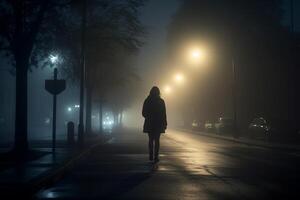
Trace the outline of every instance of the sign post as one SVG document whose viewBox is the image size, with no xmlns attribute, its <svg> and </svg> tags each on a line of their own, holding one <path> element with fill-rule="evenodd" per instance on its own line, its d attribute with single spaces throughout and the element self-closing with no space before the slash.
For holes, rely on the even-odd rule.
<svg viewBox="0 0 300 200">
<path fill-rule="evenodd" d="M 56 143 L 56 111 L 57 99 L 57 95 L 64 91 L 66 87 L 66 81 L 64 80 L 58 80 L 57 77 L 57 68 L 55 68 L 54 71 L 54 79 L 52 80 L 45 80 L 45 89 L 50 93 L 53 95 L 53 109 L 52 128 L 52 152 L 55 153 Z"/>
</svg>

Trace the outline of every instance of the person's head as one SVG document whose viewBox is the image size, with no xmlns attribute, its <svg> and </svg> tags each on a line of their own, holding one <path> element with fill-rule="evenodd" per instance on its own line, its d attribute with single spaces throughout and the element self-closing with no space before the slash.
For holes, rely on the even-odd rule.
<svg viewBox="0 0 300 200">
<path fill-rule="evenodd" d="M 150 91 L 150 96 L 153 97 L 159 97 L 160 95 L 160 91 L 158 87 L 157 86 L 153 86 L 151 90 Z"/>
</svg>

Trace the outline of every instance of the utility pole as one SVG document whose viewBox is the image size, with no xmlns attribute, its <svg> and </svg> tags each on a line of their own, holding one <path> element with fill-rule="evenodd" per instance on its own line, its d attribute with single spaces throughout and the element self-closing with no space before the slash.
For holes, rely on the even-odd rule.
<svg viewBox="0 0 300 200">
<path fill-rule="evenodd" d="M 232 73 L 232 98 L 233 114 L 233 129 L 234 137 L 239 137 L 239 135 L 237 125 L 237 95 L 236 78 L 236 70 L 234 57 L 233 56 L 231 61 Z"/>
<path fill-rule="evenodd" d="M 45 89 L 50 93 L 53 95 L 53 108 L 52 127 L 52 152 L 55 153 L 56 145 L 56 117 L 57 99 L 57 95 L 64 91 L 66 87 L 66 81 L 64 80 L 58 80 L 57 77 L 58 72 L 56 67 L 54 70 L 54 73 L 53 80 L 45 80 Z"/>
<path fill-rule="evenodd" d="M 294 0 L 290 0 L 290 18 L 291 42 L 291 54 L 292 58 L 291 62 L 293 70 L 293 74 L 294 86 L 293 99 L 294 103 L 293 120 L 292 119 L 294 125 L 298 124 L 298 120 L 299 118 L 298 113 L 299 109 L 298 102 L 298 89 L 299 91 L 298 82 L 298 77 L 299 71 L 295 62 L 296 52 L 296 47 L 297 49 L 295 42 L 296 42 L 295 37 L 295 31 L 294 12 Z M 294 127 L 297 128 L 299 127 Z"/>
<path fill-rule="evenodd" d="M 295 28 L 294 23 L 294 0 L 290 0 L 290 21 L 291 25 L 290 23 L 291 27 L 291 31 L 293 35 L 294 33 L 294 26 Z"/>
<path fill-rule="evenodd" d="M 83 145 L 84 143 L 84 98 L 85 88 L 84 90 L 85 84 L 85 42 L 86 26 L 87 4 L 87 0 L 82 0 L 82 12 L 81 31 L 81 54 L 80 63 L 81 67 L 80 82 L 80 107 L 79 116 L 78 135 L 78 141 L 80 145 Z"/>
<path fill-rule="evenodd" d="M 230 36 L 231 60 L 231 64 L 232 82 L 232 103 L 233 121 L 233 136 L 234 138 L 238 138 L 240 136 L 238 127 L 237 122 L 237 82 L 236 63 L 236 57 L 235 44 L 233 38 L 233 34 L 231 31 Z"/>
<path fill-rule="evenodd" d="M 57 100 L 57 96 L 55 93 L 53 96 L 53 109 L 52 126 L 52 132 L 53 130 L 52 137 L 52 152 L 55 153 L 56 145 L 56 114 Z M 57 79 L 57 68 L 55 68 L 54 71 L 54 81 L 58 80 Z"/>
</svg>

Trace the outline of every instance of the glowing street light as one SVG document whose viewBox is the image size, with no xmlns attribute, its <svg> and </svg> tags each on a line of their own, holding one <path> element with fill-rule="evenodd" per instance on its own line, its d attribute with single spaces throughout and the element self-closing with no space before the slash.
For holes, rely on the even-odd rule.
<svg viewBox="0 0 300 200">
<path fill-rule="evenodd" d="M 56 64 L 57 63 L 59 58 L 58 55 L 56 55 L 50 54 L 49 58 L 52 64 Z"/>
<path fill-rule="evenodd" d="M 183 74 L 179 73 L 178 73 L 176 74 L 175 74 L 174 78 L 177 83 L 181 83 L 184 81 L 184 77 Z"/>
<path fill-rule="evenodd" d="M 232 132 L 237 135 L 234 135 L 234 137 L 239 137 L 239 134 L 237 128 L 237 104 L 236 95 L 237 91 L 236 86 L 236 76 L 237 76 L 236 72 L 235 59 L 235 54 L 231 55 L 231 64 L 232 70 L 231 68 L 233 80 L 233 90 L 232 95 L 233 103 L 233 127 L 235 131 Z M 204 52 L 203 49 L 195 48 L 188 50 L 188 61 L 193 63 L 195 67 L 195 65 L 199 64 L 199 62 L 207 61 L 207 48 Z M 209 55 L 208 57 L 210 57 Z"/>
<path fill-rule="evenodd" d="M 72 107 L 68 107 L 67 109 L 69 113 L 70 112 L 72 111 Z"/>
<path fill-rule="evenodd" d="M 198 48 L 195 48 L 190 50 L 188 55 L 189 59 L 189 61 L 198 63 L 203 61 L 204 59 L 205 54 L 203 50 Z"/>
<path fill-rule="evenodd" d="M 196 49 L 197 50 L 193 50 L 191 53 L 192 58 L 198 59 L 200 57 L 201 53 L 200 51 Z"/>
<path fill-rule="evenodd" d="M 172 88 L 171 87 L 167 85 L 167 86 L 164 87 L 164 91 L 167 95 L 168 94 L 172 92 Z"/>
</svg>

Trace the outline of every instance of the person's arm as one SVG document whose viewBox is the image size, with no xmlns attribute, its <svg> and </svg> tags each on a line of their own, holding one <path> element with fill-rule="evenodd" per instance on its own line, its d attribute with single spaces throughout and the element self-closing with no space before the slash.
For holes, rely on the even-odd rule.
<svg viewBox="0 0 300 200">
<path fill-rule="evenodd" d="M 143 104 L 142 113 L 142 115 L 145 119 L 148 115 L 148 108 L 146 100 L 145 100 Z"/>
<path fill-rule="evenodd" d="M 167 121 L 166 108 L 165 102 L 163 100 L 163 117 L 165 129 L 167 128 Z"/>
</svg>

